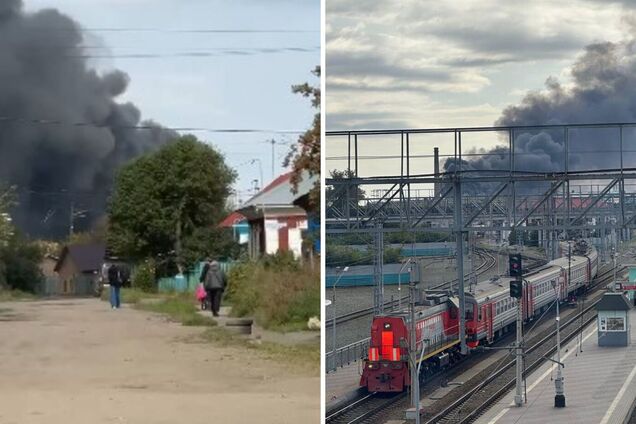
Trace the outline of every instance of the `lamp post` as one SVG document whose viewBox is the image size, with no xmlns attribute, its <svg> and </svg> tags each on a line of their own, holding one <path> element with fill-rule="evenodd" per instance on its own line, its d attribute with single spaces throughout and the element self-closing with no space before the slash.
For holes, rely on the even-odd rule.
<svg viewBox="0 0 636 424">
<path fill-rule="evenodd" d="M 411 262 L 412 258 L 413 257 L 409 257 L 402 265 L 398 273 L 398 310 L 401 310 L 401 297 L 402 299 L 401 292 L 401 278 L 402 272 L 407 265 Z"/>
<path fill-rule="evenodd" d="M 332 329 L 333 333 L 332 337 L 333 339 L 332 343 L 333 347 L 332 353 L 333 357 L 333 367 L 335 371 L 337 365 L 336 360 L 336 351 L 337 347 L 336 338 L 336 286 L 345 272 L 349 270 L 349 266 L 345 266 L 341 271 L 337 277 L 332 287 L 332 304 L 333 322 Z"/>
<path fill-rule="evenodd" d="M 557 376 L 555 380 L 555 407 L 560 408 L 565 407 L 565 397 L 564 392 L 562 370 L 561 371 L 562 365 L 560 355 L 560 310 L 559 312 L 560 294 L 557 288 L 557 280 L 553 280 L 552 284 L 556 294 L 556 316 L 557 338 Z M 570 244 L 568 244 L 569 249 L 570 251 Z"/>
</svg>

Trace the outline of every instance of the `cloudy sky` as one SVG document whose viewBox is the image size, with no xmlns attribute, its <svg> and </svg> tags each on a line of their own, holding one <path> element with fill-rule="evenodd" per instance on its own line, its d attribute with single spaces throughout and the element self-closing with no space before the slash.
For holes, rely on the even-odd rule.
<svg viewBox="0 0 636 424">
<path fill-rule="evenodd" d="M 144 119 L 152 119 L 167 127 L 200 127 L 218 129 L 304 130 L 310 125 L 314 112 L 307 100 L 291 93 L 290 85 L 304 82 L 319 83 L 310 72 L 320 61 L 320 4 L 318 0 L 239 0 L 235 1 L 211 0 L 24 0 L 26 10 L 34 11 L 44 8 L 56 8 L 75 19 L 86 29 L 84 44 L 94 57 L 90 61 L 99 70 L 121 69 L 130 75 L 130 87 L 120 98 L 121 102 L 132 101 L 140 108 Z M 262 162 L 265 183 L 271 178 L 271 146 L 263 142 L 273 137 L 282 144 L 276 146 L 275 173 L 281 172 L 283 156 L 295 139 L 294 135 L 260 133 L 256 134 L 217 134 L 197 131 L 197 136 L 217 146 L 226 154 L 229 164 L 240 172 L 238 186 L 245 199 L 252 180 L 259 178 L 258 165 L 247 162 L 258 157 Z M 303 32 L 255 33 L 229 33 L 187 32 L 194 29 L 257 30 L 267 29 Z M 264 49 L 254 55 L 252 49 Z M 129 57 L 140 54 L 152 57 Z M 203 53 L 196 58 L 190 53 Z"/>
<path fill-rule="evenodd" d="M 555 105 L 564 96 L 573 104 L 584 103 L 580 117 L 588 120 L 595 110 L 589 95 L 569 96 L 569 90 L 584 92 L 593 85 L 597 91 L 606 75 L 621 74 L 623 83 L 634 68 L 633 40 L 634 28 L 633 2 L 578 0 L 566 1 L 469 0 L 459 1 L 419 0 L 329 0 L 327 4 L 327 130 L 467 126 L 489 126 L 502 118 L 502 112 L 507 106 L 523 104 L 527 92 L 548 93 L 548 86 L 559 88 L 547 95 L 545 104 Z M 586 49 L 591 43 L 616 42 L 624 51 L 613 55 L 608 47 L 603 45 L 597 58 Z M 614 118 L 633 120 L 633 113 L 623 116 L 614 115 L 618 108 L 607 108 L 600 120 L 610 121 Z M 566 115 L 564 106 L 551 108 L 560 122 L 578 118 Z M 327 141 L 328 158 L 344 151 Z M 505 117 L 505 122 L 524 123 L 514 112 Z M 593 62 L 611 61 L 609 69 L 600 69 Z M 539 120 L 553 118 L 547 113 Z M 621 86 L 612 82 L 614 91 Z M 475 140 L 475 148 L 484 140 Z"/>
<path fill-rule="evenodd" d="M 506 105 L 518 103 L 527 91 L 542 89 L 547 78 L 553 76 L 567 83 L 569 67 L 586 45 L 596 41 L 619 41 L 627 37 L 630 26 L 624 6 L 619 2 L 575 0 L 566 2 L 541 0 L 531 1 L 467 0 L 463 1 L 391 0 L 366 1 L 362 7 L 356 0 L 332 0 L 327 3 L 327 124 L 329 129 L 356 128 L 432 127 L 468 125 L 492 125 Z"/>
</svg>

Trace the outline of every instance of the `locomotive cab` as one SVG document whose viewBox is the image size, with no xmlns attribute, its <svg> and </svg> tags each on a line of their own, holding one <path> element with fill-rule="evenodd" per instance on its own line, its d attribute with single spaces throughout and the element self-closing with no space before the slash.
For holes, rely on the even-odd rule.
<svg viewBox="0 0 636 424">
<path fill-rule="evenodd" d="M 408 357 L 408 333 L 406 325 L 406 321 L 403 317 L 385 316 L 375 318 L 372 324 L 370 345 L 367 359 L 364 363 L 364 368 L 360 382 L 360 386 L 366 386 L 369 391 L 392 392 L 402 392 L 405 386 L 410 385 L 410 378 L 407 365 Z"/>
</svg>

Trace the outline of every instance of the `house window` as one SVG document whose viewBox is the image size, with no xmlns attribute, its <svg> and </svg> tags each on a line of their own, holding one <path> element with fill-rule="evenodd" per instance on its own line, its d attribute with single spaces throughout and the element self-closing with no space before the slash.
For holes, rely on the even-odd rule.
<svg viewBox="0 0 636 424">
<path fill-rule="evenodd" d="M 624 318 L 622 317 L 608 317 L 607 320 L 607 331 L 625 331 L 625 325 Z"/>
</svg>

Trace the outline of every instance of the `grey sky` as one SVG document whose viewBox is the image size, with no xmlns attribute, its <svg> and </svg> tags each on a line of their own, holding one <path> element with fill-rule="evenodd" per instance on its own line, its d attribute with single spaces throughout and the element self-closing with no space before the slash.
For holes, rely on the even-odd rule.
<svg viewBox="0 0 636 424">
<path fill-rule="evenodd" d="M 619 41 L 628 37 L 628 15 L 620 2 L 585 1 L 521 1 L 471 0 L 463 1 L 411 0 L 383 0 L 360 2 L 349 0 L 332 0 L 327 3 L 327 129 L 376 128 L 377 119 L 413 127 L 431 127 L 463 125 L 491 125 L 498 117 L 505 106 L 519 102 L 527 90 L 541 90 L 548 77 L 555 76 L 567 85 L 569 67 L 587 44 L 596 41 Z"/>
<path fill-rule="evenodd" d="M 120 101 L 132 101 L 140 108 L 144 119 L 152 119 L 168 127 L 240 128 L 283 130 L 305 130 L 310 124 L 314 113 L 308 100 L 291 93 L 291 85 L 308 81 L 314 84 L 319 82 L 310 72 L 320 61 L 320 5 L 318 0 L 239 0 L 235 1 L 181 0 L 24 0 L 26 10 L 56 8 L 78 21 L 83 27 L 97 29 L 88 33 L 84 44 L 88 45 L 90 54 L 103 57 L 90 60 L 98 70 L 121 69 L 130 75 L 130 86 Z M 275 173 L 281 173 L 283 156 L 296 135 L 256 134 L 215 134 L 196 132 L 200 138 L 217 146 L 226 154 L 228 162 L 239 171 L 238 188 L 245 199 L 252 180 L 259 178 L 258 165 L 246 163 L 257 157 L 262 161 L 265 183 L 271 178 L 271 146 L 263 142 L 273 137 L 287 145 L 276 145 Z M 309 31 L 305 33 L 248 34 L 242 33 L 188 33 L 169 31 L 101 31 L 106 28 L 177 29 L 277 29 Z M 196 52 L 219 53 L 224 49 L 235 49 L 234 54 L 198 57 L 178 57 L 179 54 Z M 246 49 L 302 48 L 310 51 L 262 52 L 250 55 L 244 55 Z M 128 58 L 116 57 L 130 54 L 147 54 L 164 56 L 148 58 Z"/>
<path fill-rule="evenodd" d="M 580 0 L 565 1 L 475 0 L 453 1 L 425 0 L 371 0 L 362 2 L 351 0 L 330 0 L 327 4 L 326 89 L 326 130 L 389 128 L 411 128 L 494 125 L 508 106 L 526 104 L 524 97 L 531 91 L 545 96 L 530 109 L 516 111 L 505 121 L 510 122 L 542 116 L 538 109 L 542 101 L 548 106 L 544 114 L 564 122 L 574 119 L 590 119 L 611 120 L 621 110 L 629 110 L 631 90 L 623 90 L 615 104 L 625 104 L 624 108 L 609 106 L 607 100 L 596 109 L 588 94 L 596 89 L 609 97 L 625 81 L 630 81 L 633 63 L 634 17 L 635 2 Z M 618 44 L 616 58 L 609 53 L 599 55 L 600 61 L 607 64 L 607 71 L 620 76 L 605 89 L 598 81 L 610 76 L 603 73 L 602 64 L 593 67 L 594 56 L 586 53 L 586 46 L 606 41 Z M 360 145 L 360 155 L 399 154 L 399 140 L 381 140 L 377 137 Z M 359 165 L 366 175 L 382 175 L 399 172 L 400 160 L 369 160 Z M 345 155 L 345 143 L 327 139 L 327 169 L 343 168 L 346 162 L 328 159 Z M 451 152 L 452 140 L 436 140 L 412 145 L 411 155 L 431 155 L 432 143 L 439 146 L 443 155 Z M 472 135 L 463 140 L 464 149 L 493 148 L 498 142 L 497 138 Z M 432 171 L 432 159 L 423 158 L 410 164 L 420 172 Z M 592 78 L 594 84 L 586 86 L 585 78 Z M 565 101 L 558 102 L 561 92 Z"/>
</svg>

